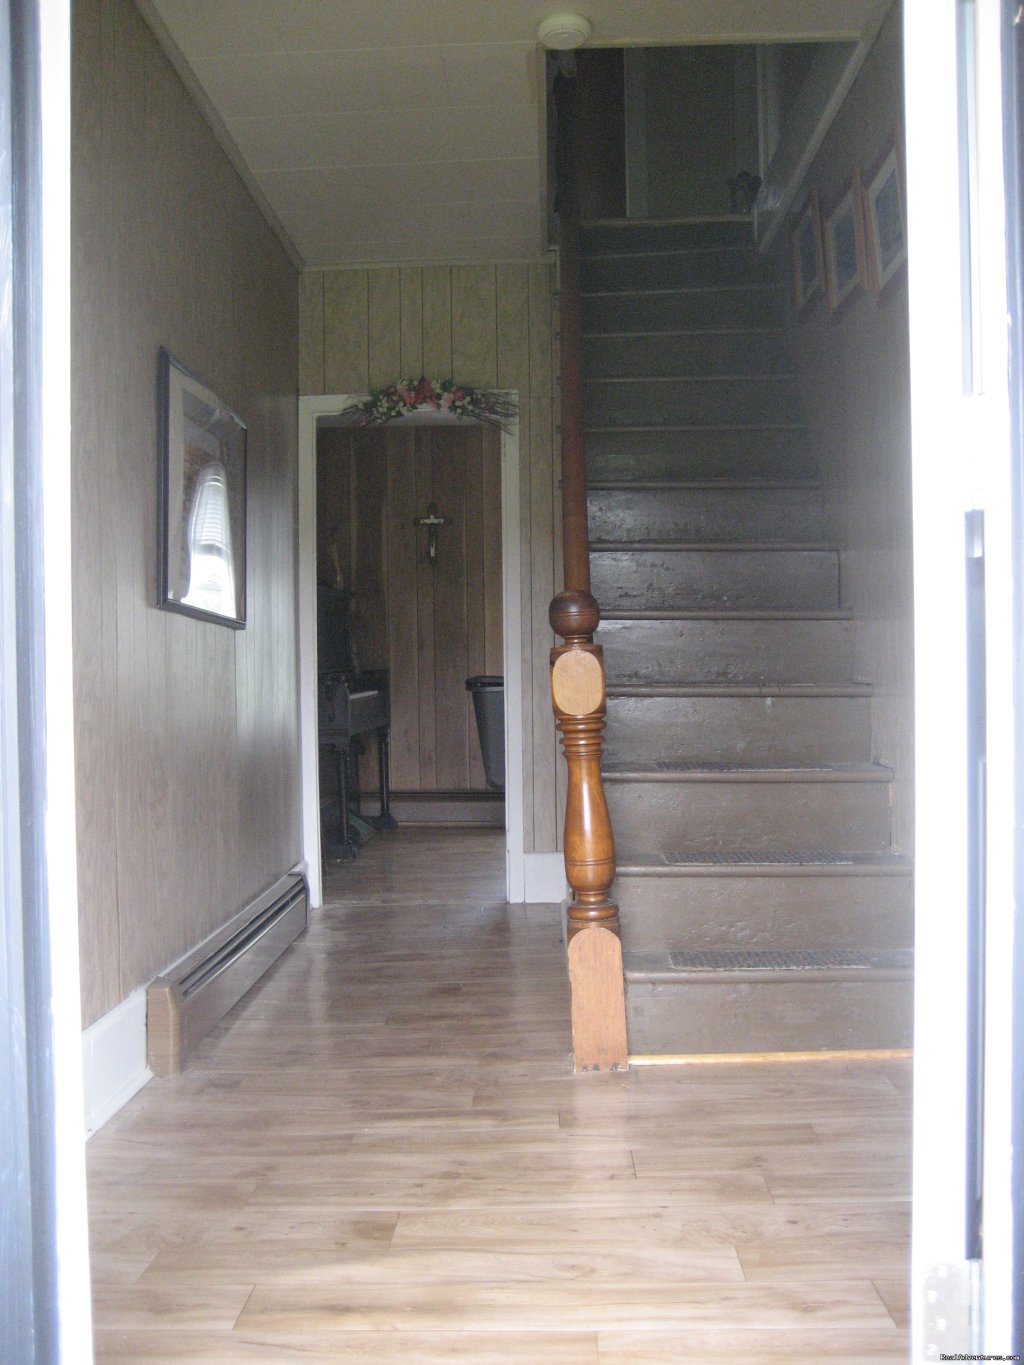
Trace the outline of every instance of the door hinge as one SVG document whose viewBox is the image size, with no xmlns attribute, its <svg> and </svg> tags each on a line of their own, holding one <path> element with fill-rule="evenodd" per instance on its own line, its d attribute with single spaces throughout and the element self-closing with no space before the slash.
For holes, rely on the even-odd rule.
<svg viewBox="0 0 1024 1365">
<path fill-rule="evenodd" d="M 926 1269 L 924 1278 L 923 1333 L 924 1361 L 936 1361 L 978 1351 L 980 1342 L 980 1279 L 981 1263 L 977 1261 L 935 1263 Z"/>
</svg>

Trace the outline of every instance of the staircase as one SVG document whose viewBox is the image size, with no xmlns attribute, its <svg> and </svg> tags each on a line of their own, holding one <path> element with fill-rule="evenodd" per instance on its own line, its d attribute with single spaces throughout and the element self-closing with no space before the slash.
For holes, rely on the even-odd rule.
<svg viewBox="0 0 1024 1365">
<path fill-rule="evenodd" d="M 780 295 L 752 247 L 749 219 L 683 223 L 591 224 L 583 234 L 583 345 L 591 568 L 608 679 L 608 723 L 603 773 L 616 843 L 630 1045 L 632 1055 L 880 1049 L 909 1046 L 911 1031 L 911 868 L 891 843 L 892 772 L 872 758 L 871 685 L 855 676 L 852 619 L 840 608 L 839 551 L 824 539 L 821 489 L 801 425 L 795 377 L 788 371 Z"/>
</svg>

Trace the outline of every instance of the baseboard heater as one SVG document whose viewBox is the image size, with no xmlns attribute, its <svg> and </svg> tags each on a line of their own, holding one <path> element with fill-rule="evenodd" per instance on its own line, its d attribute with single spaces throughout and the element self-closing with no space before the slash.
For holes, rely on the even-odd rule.
<svg viewBox="0 0 1024 1365">
<path fill-rule="evenodd" d="M 157 1076 L 177 1074 L 198 1044 L 308 926 L 308 891 L 304 876 L 291 873 L 274 883 L 232 920 L 148 986 L 147 998 L 147 1048 L 149 1069 Z"/>
</svg>

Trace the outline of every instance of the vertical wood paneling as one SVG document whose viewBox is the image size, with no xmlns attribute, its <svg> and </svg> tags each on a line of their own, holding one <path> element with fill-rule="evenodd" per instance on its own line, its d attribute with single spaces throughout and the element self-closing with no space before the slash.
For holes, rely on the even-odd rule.
<svg viewBox="0 0 1024 1365">
<path fill-rule="evenodd" d="M 502 546 L 500 534 L 486 534 L 483 539 L 483 570 L 482 574 L 484 614 L 484 656 L 481 673 L 499 675 L 504 672 Z M 501 435 L 496 429 L 484 427 L 481 431 L 482 511 L 481 523 L 485 528 L 502 526 L 501 486 Z"/>
<path fill-rule="evenodd" d="M 424 374 L 423 349 L 423 273 L 420 268 L 407 267 L 400 270 L 401 352 L 401 374 L 403 378 L 417 378 Z"/>
<path fill-rule="evenodd" d="M 401 331 L 400 277 L 398 268 L 372 269 L 367 272 L 368 294 L 368 366 L 369 386 L 374 389 L 385 387 L 401 378 Z"/>
<path fill-rule="evenodd" d="M 422 372 L 431 379 L 443 379 L 452 375 L 452 290 L 451 268 L 446 266 L 428 266 L 422 270 Z"/>
<path fill-rule="evenodd" d="M 317 438 L 317 582 L 339 587 L 350 587 L 352 579 L 351 508 L 353 473 L 352 433 L 338 428 L 329 428 L 319 432 Z M 336 577 L 340 567 L 340 583 Z"/>
<path fill-rule="evenodd" d="M 387 462 L 388 442 L 386 430 L 377 428 L 353 438 L 355 449 L 356 496 L 354 501 L 352 589 L 354 593 L 351 608 L 353 637 L 359 641 L 357 665 L 360 669 L 379 669 L 388 667 L 388 617 L 382 568 L 384 561 L 382 522 L 387 490 Z"/>
<path fill-rule="evenodd" d="M 415 431 L 408 428 L 389 432 L 390 457 L 387 464 L 386 590 L 390 602 L 397 604 L 389 613 L 389 661 L 392 715 L 391 742 L 391 777 L 395 790 L 418 790 L 420 781 L 420 747 L 418 619 L 417 602 L 414 587 L 416 579 L 416 536 L 412 520 L 418 514 L 417 507 Z M 399 596 L 406 605 L 404 610 L 396 609 Z"/>
<path fill-rule="evenodd" d="M 465 556 L 467 640 L 466 645 L 466 677 L 484 674 L 488 671 L 486 653 L 487 633 L 486 553 L 485 546 L 495 540 L 494 535 L 484 535 L 484 434 L 487 429 L 481 426 L 466 428 L 464 435 L 466 449 L 465 492 Z M 485 777 L 479 743 L 475 733 L 475 721 L 471 707 L 464 707 L 462 719 L 468 758 L 469 786 L 484 787 Z M 489 527 L 500 526 L 500 503 L 497 518 L 486 523 Z"/>
<path fill-rule="evenodd" d="M 74 598 L 83 1018 L 87 1025 L 215 929 L 299 857 L 297 706 L 294 639 L 295 404 L 299 328 L 297 276 L 137 11 L 128 0 L 82 0 L 74 6 L 72 239 L 74 256 L 72 391 Z M 249 625 L 244 633 L 156 610 L 156 355 L 164 344 L 242 414 L 248 425 Z M 323 345 L 307 310 L 306 359 L 310 384 L 322 384 Z M 307 306 L 318 290 L 307 281 Z"/>
<path fill-rule="evenodd" d="M 492 388 L 497 382 L 497 334 L 495 266 L 454 266 L 451 273 L 452 361 L 452 377 L 475 386 Z"/>
<path fill-rule="evenodd" d="M 303 394 L 315 394 L 324 392 L 324 272 L 316 270 L 302 272 L 299 278 L 299 391 Z"/>
<path fill-rule="evenodd" d="M 435 602 L 433 573 L 425 567 L 427 531 L 416 526 L 414 534 L 416 571 L 415 588 L 417 619 L 417 648 L 420 664 L 420 684 L 418 700 L 420 724 L 420 787 L 426 790 L 437 788 L 435 697 L 436 693 L 434 610 Z M 428 505 L 435 497 L 429 431 L 417 427 L 415 435 L 416 456 L 415 475 L 416 495 L 414 517 L 424 515 Z"/>
<path fill-rule="evenodd" d="M 355 269 L 324 272 L 324 381 L 327 393 L 363 393 L 369 388 L 368 281 L 368 271 Z"/>
</svg>

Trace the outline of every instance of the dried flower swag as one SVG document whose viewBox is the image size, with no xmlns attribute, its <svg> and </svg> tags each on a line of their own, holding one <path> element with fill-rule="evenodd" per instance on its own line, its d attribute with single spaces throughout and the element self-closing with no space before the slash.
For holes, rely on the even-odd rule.
<svg viewBox="0 0 1024 1365">
<path fill-rule="evenodd" d="M 434 381 L 422 377 L 418 380 L 403 380 L 379 390 L 371 390 L 369 398 L 344 410 L 342 417 L 359 426 L 377 425 L 424 410 L 433 410 L 450 414 L 458 418 L 474 419 L 508 432 L 518 411 L 517 404 L 497 392 L 458 384 L 451 378 Z"/>
</svg>

